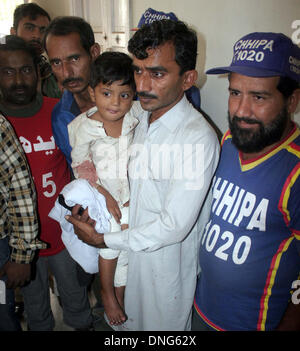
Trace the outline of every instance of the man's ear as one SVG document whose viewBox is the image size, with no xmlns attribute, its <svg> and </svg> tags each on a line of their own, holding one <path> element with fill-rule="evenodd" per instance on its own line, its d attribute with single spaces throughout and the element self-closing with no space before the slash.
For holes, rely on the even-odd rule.
<svg viewBox="0 0 300 351">
<path fill-rule="evenodd" d="M 96 100 L 95 99 L 95 93 L 93 88 L 89 86 L 88 87 L 88 91 L 91 99 L 94 104 Z"/>
<path fill-rule="evenodd" d="M 12 27 L 10 29 L 10 34 L 12 35 L 16 35 L 17 34 L 15 29 L 16 28 Z"/>
<path fill-rule="evenodd" d="M 290 114 L 294 113 L 296 111 L 298 104 L 300 100 L 300 88 L 294 90 L 291 96 L 289 96 L 287 105 L 287 109 Z"/>
<path fill-rule="evenodd" d="M 92 58 L 92 61 L 95 61 L 98 56 L 100 55 L 101 51 L 100 45 L 97 43 L 95 43 L 95 45 L 94 43 L 90 49 L 90 53 Z"/>
<path fill-rule="evenodd" d="M 185 91 L 192 87 L 195 83 L 198 77 L 198 72 L 195 70 L 190 70 L 185 72 L 184 73 L 183 90 Z"/>
</svg>

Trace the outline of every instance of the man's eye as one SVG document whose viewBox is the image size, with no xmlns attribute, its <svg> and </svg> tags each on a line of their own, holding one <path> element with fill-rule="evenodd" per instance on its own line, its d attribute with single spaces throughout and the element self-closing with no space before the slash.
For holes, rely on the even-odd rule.
<svg viewBox="0 0 300 351">
<path fill-rule="evenodd" d="M 77 62 L 79 60 L 79 56 L 74 56 L 71 58 L 71 62 Z"/>
<path fill-rule="evenodd" d="M 58 60 L 52 60 L 51 62 L 51 66 L 55 67 L 59 66 L 61 62 Z"/>
<path fill-rule="evenodd" d="M 14 74 L 14 70 L 10 69 L 6 69 L 2 70 L 3 74 L 8 75 L 13 75 Z"/>
<path fill-rule="evenodd" d="M 238 96 L 239 94 L 239 92 L 234 90 L 230 90 L 230 96 Z"/>
<path fill-rule="evenodd" d="M 34 31 L 35 26 L 31 25 L 26 25 L 24 26 L 26 30 L 30 31 Z"/>
<path fill-rule="evenodd" d="M 152 76 L 156 78 L 160 78 L 163 77 L 164 74 L 161 72 L 152 72 Z"/>
<path fill-rule="evenodd" d="M 137 68 L 136 66 L 134 69 L 134 73 L 137 74 L 141 74 L 141 69 Z"/>
<path fill-rule="evenodd" d="M 255 99 L 260 101 L 264 100 L 264 97 L 259 95 L 255 95 L 254 97 Z"/>
<path fill-rule="evenodd" d="M 32 67 L 25 67 L 22 69 L 23 73 L 27 73 L 27 74 L 32 72 Z"/>
</svg>

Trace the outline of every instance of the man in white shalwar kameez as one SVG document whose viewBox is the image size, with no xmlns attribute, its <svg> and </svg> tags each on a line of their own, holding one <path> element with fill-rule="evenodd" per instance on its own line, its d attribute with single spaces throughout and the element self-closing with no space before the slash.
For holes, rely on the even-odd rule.
<svg viewBox="0 0 300 351">
<path fill-rule="evenodd" d="M 208 219 L 210 203 L 210 185 L 219 159 L 219 144 L 215 133 L 201 114 L 193 108 L 184 95 L 184 91 L 191 87 L 197 78 L 195 68 L 197 52 L 197 36 L 183 23 L 170 20 L 161 20 L 139 29 L 129 42 L 128 48 L 133 57 L 137 90 L 141 105 L 145 111 L 140 117 L 140 122 L 136 129 L 133 144 L 130 151 L 129 174 L 131 196 L 129 215 L 129 229 L 120 232 L 100 234 L 95 231 L 87 211 L 80 217 L 77 213 L 77 205 L 68 219 L 74 225 L 75 231 L 80 239 L 91 245 L 128 251 L 128 275 L 125 296 L 125 309 L 128 319 L 119 330 L 190 330 L 192 308 L 197 276 L 199 270 L 197 256 L 201 231 Z"/>
</svg>

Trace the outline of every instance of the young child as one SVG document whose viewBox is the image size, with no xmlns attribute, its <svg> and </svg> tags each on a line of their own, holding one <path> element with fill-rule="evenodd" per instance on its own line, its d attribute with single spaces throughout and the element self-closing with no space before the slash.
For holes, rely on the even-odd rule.
<svg viewBox="0 0 300 351">
<path fill-rule="evenodd" d="M 132 141 L 135 128 L 139 121 L 133 116 L 138 113 L 132 105 L 135 92 L 135 85 L 131 58 L 126 54 L 119 52 L 105 52 L 95 60 L 92 69 L 89 90 L 90 95 L 96 106 L 76 117 L 68 126 L 69 138 L 72 149 L 71 155 L 73 172 L 76 178 L 85 178 L 105 197 L 107 209 L 111 214 L 111 232 L 127 229 L 128 227 L 129 185 L 127 175 L 128 147 Z M 124 294 L 127 276 L 127 252 L 108 249 L 99 249 L 99 269 L 101 289 L 101 295 L 106 315 L 111 325 L 117 325 L 123 323 L 126 319 L 124 308 Z"/>
</svg>

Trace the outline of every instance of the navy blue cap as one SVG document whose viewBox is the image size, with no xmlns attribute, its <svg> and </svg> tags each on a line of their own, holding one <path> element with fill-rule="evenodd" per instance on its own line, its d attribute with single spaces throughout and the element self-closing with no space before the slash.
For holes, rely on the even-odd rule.
<svg viewBox="0 0 300 351">
<path fill-rule="evenodd" d="M 261 32 L 254 32 L 243 37 L 235 43 L 233 50 L 233 58 L 230 66 L 226 67 L 221 67 L 210 69 L 205 73 L 210 74 L 220 74 L 233 72 L 252 77 L 286 76 L 300 83 L 300 49 L 297 45 L 293 43 L 291 39 L 281 33 Z"/>
<path fill-rule="evenodd" d="M 144 25 L 150 24 L 155 21 L 164 19 L 168 19 L 176 21 L 178 21 L 178 19 L 174 13 L 173 12 L 167 13 L 161 11 L 157 11 L 151 8 L 148 8 L 143 14 L 140 19 L 138 23 L 137 28 L 131 29 L 133 30 L 137 30 L 143 26 Z"/>
</svg>

